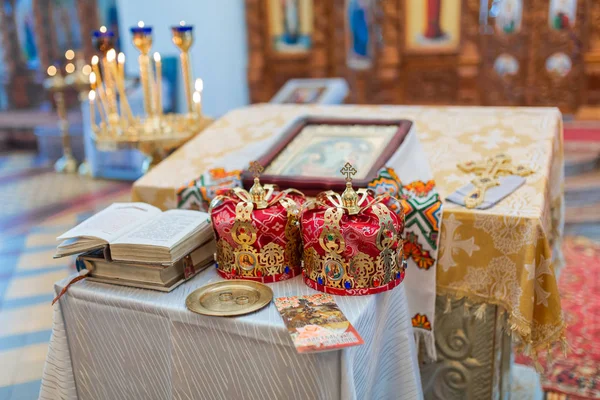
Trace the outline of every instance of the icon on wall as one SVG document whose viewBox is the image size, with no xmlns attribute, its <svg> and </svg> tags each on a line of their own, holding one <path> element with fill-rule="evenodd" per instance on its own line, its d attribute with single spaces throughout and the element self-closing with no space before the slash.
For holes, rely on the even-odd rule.
<svg viewBox="0 0 600 400">
<path fill-rule="evenodd" d="M 564 53 L 560 52 L 554 54 L 547 58 L 545 66 L 547 71 L 553 76 L 558 78 L 562 78 L 569 74 L 572 68 L 572 63 L 571 58 Z"/>
<path fill-rule="evenodd" d="M 346 0 L 346 44 L 347 64 L 349 68 L 357 70 L 369 69 L 372 65 L 373 58 L 373 36 L 372 23 L 373 19 L 372 12 L 372 4 L 373 0 Z"/>
<path fill-rule="evenodd" d="M 519 69 L 519 63 L 515 57 L 506 53 L 502 53 L 504 54 L 499 55 L 494 62 L 494 69 L 497 74 L 501 77 L 509 77 L 514 76 L 518 73 Z"/>
<path fill-rule="evenodd" d="M 405 35 L 406 40 L 405 49 L 408 52 L 419 53 L 450 53 L 458 51 L 460 43 L 461 0 L 406 0 Z"/>
<path fill-rule="evenodd" d="M 283 53 L 296 53 L 308 51 L 311 47 L 311 37 L 313 26 L 312 0 L 268 0 L 268 6 L 269 28 L 270 35 L 275 51 Z"/>
<path fill-rule="evenodd" d="M 500 3 L 495 25 L 497 30 L 506 34 L 512 34 L 517 33 L 521 30 L 522 16 L 522 0 L 505 0 Z"/>
<path fill-rule="evenodd" d="M 549 24 L 552 29 L 561 30 L 572 28 L 575 26 L 575 22 L 577 5 L 577 0 L 551 0 L 549 8 Z"/>
</svg>

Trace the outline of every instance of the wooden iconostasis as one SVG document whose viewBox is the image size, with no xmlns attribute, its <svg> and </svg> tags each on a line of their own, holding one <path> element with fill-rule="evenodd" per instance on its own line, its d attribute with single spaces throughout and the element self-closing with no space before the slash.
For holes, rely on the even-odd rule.
<svg viewBox="0 0 600 400">
<path fill-rule="evenodd" d="M 345 77 L 351 88 L 348 102 L 362 104 L 441 104 L 466 105 L 557 106 L 564 112 L 573 113 L 582 107 L 600 105 L 600 0 L 258 0 L 246 0 L 249 57 L 248 76 L 252 102 L 266 102 L 291 78 Z"/>
</svg>

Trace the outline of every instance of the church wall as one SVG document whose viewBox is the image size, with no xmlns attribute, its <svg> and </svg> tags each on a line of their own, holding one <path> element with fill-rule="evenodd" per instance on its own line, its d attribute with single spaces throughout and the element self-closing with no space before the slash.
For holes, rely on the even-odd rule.
<svg viewBox="0 0 600 400">
<path fill-rule="evenodd" d="M 208 115 L 217 117 L 234 108 L 248 104 L 247 71 L 247 47 L 244 0 L 238 0 L 118 0 L 119 26 L 123 38 L 122 45 L 127 58 L 128 74 L 135 75 L 139 74 L 139 67 L 137 62 L 138 52 L 133 46 L 129 32 L 130 27 L 136 25 L 139 20 L 143 20 L 147 26 L 153 26 L 154 51 L 160 52 L 162 56 L 176 56 L 180 54 L 171 41 L 170 26 L 177 24 L 182 20 L 194 26 L 195 42 L 191 50 L 192 69 L 195 77 L 200 77 L 204 80 L 203 111 Z M 180 84 L 178 95 L 178 111 L 183 111 L 185 107 L 183 88 Z"/>
</svg>

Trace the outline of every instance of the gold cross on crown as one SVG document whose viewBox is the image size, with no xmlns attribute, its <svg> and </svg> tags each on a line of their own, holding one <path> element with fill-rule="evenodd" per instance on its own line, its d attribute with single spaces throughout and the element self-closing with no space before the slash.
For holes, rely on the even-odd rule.
<svg viewBox="0 0 600 400">
<path fill-rule="evenodd" d="M 251 171 L 252 172 L 254 177 L 257 179 L 264 170 L 264 167 L 257 161 L 252 161 L 251 163 L 250 161 L 249 171 Z"/>
<path fill-rule="evenodd" d="M 348 161 L 340 171 L 342 174 L 346 176 L 346 181 L 349 182 L 352 180 L 352 176 L 356 174 L 358 172 L 357 171 Z"/>
</svg>

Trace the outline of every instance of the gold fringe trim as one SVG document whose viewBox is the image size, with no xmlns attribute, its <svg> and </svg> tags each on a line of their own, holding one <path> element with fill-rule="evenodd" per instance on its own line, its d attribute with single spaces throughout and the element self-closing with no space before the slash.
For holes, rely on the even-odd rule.
<svg viewBox="0 0 600 400">
<path fill-rule="evenodd" d="M 485 320 L 485 312 L 487 307 L 487 303 L 481 303 L 476 310 L 474 314 L 477 320 Z"/>
<path fill-rule="evenodd" d="M 538 353 L 542 350 L 548 350 L 547 360 L 552 359 L 551 350 L 554 344 L 560 344 L 563 352 L 566 356 L 569 346 L 565 336 L 566 325 L 564 321 L 559 324 L 554 332 L 536 343 L 533 343 L 531 338 L 532 332 L 531 323 L 515 316 L 512 313 L 512 307 L 506 302 L 496 299 L 492 299 L 470 293 L 452 288 L 437 285 L 437 289 L 438 295 L 442 295 L 447 297 L 444 313 L 450 313 L 452 300 L 464 300 L 465 318 L 471 314 L 470 305 L 467 300 L 477 303 L 481 303 L 474 312 L 475 318 L 480 319 L 485 317 L 485 310 L 488 305 L 494 305 L 498 306 L 501 313 L 502 330 L 513 338 L 513 341 L 517 343 L 517 350 L 532 358 L 535 367 L 538 372 L 542 372 L 544 368 L 538 360 Z"/>
<path fill-rule="evenodd" d="M 447 296 L 446 301 L 445 309 L 444 310 L 444 314 L 447 314 L 451 312 L 452 300 L 453 299 L 449 296 Z"/>
</svg>

